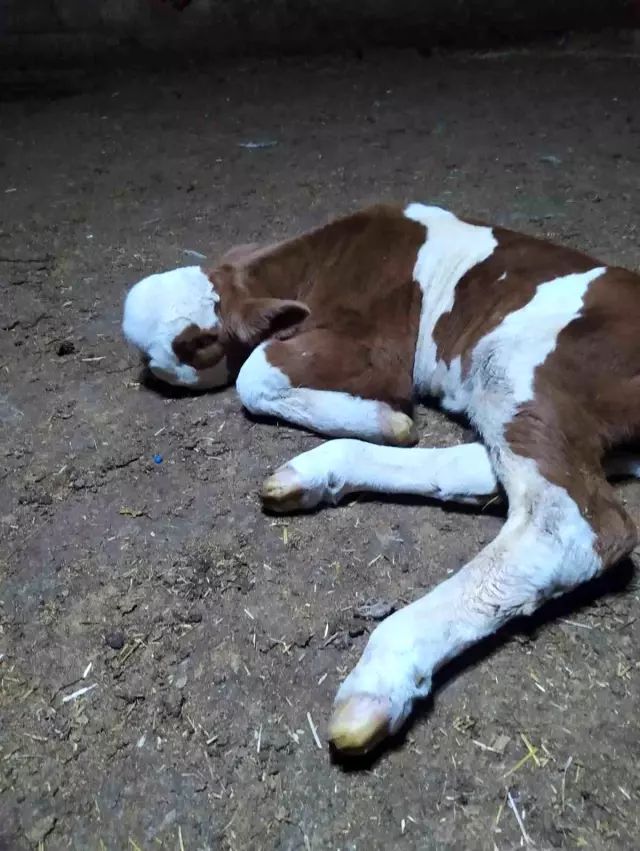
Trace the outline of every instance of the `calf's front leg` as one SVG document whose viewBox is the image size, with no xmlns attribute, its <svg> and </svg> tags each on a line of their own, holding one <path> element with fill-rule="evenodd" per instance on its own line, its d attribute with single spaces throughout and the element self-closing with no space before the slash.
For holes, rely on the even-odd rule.
<svg viewBox="0 0 640 851">
<path fill-rule="evenodd" d="M 418 436 L 412 418 L 385 399 L 387 390 L 385 376 L 367 375 L 357 347 L 351 353 L 348 343 L 337 337 L 328 345 L 326 339 L 318 340 L 321 332 L 311 332 L 287 341 L 272 340 L 262 344 L 252 353 L 242 367 L 236 381 L 236 389 L 243 404 L 250 413 L 279 418 L 330 437 L 353 437 L 376 443 L 397 446 L 411 446 L 417 442 Z M 403 400 L 405 408 L 411 408 L 410 386 Z"/>
<path fill-rule="evenodd" d="M 442 448 L 402 448 L 378 446 L 358 440 L 336 439 L 325 443 L 297 456 L 277 469 L 263 484 L 261 495 L 265 508 L 278 514 L 309 510 L 323 503 L 335 505 L 347 496 L 359 492 L 412 495 L 443 501 L 482 506 L 500 494 L 498 483 L 487 449 L 481 442 Z M 605 462 L 604 468 L 607 476 L 633 476 L 640 479 L 640 460 L 637 454 L 617 454 Z"/>
</svg>

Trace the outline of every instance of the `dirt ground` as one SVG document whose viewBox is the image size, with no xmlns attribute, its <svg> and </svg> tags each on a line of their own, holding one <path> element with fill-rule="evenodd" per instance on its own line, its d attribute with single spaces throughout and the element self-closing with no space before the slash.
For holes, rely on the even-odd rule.
<svg viewBox="0 0 640 851">
<path fill-rule="evenodd" d="M 145 274 L 194 261 L 192 251 L 212 257 L 232 243 L 287 235 L 377 199 L 423 200 L 563 241 L 630 268 L 640 267 L 640 59 L 610 49 L 572 54 L 552 51 L 444 58 L 392 53 L 302 61 L 247 61 L 211 68 L 95 74 L 4 75 L 0 95 L 0 536 L 0 849 L 126 851 L 438 849 L 506 851 L 523 846 L 523 830 L 539 849 L 632 849 L 640 843 L 638 722 L 640 610 L 632 563 L 624 564 L 601 583 L 509 630 L 442 674 L 434 696 L 400 740 L 365 764 L 340 766 L 314 741 L 310 721 L 322 736 L 337 684 L 361 654 L 370 625 L 353 614 L 365 601 L 410 601 L 458 567 L 496 534 L 502 521 L 500 510 L 478 514 L 419 502 L 364 499 L 316 514 L 275 520 L 263 514 L 257 496 L 261 479 L 287 458 L 320 442 L 317 437 L 277 424 L 251 422 L 233 392 L 170 399 L 141 384 L 138 361 L 119 336 L 122 302 L 127 288 Z M 422 444 L 451 445 L 465 436 L 436 412 L 421 413 Z M 620 485 L 632 512 L 640 510 L 640 485 Z"/>
</svg>

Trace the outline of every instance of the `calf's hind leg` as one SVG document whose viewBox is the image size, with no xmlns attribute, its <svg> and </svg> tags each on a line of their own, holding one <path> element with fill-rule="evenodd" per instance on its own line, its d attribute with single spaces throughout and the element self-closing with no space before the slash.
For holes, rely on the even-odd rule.
<svg viewBox="0 0 640 851">
<path fill-rule="evenodd" d="M 634 525 L 618 501 L 603 474 L 575 466 L 575 477 L 582 477 L 579 489 L 587 501 L 579 506 L 567 490 L 542 477 L 534 460 L 503 452 L 497 468 L 509 500 L 509 516 L 498 537 L 462 569 L 421 598 L 391 616 L 374 630 L 359 662 L 338 689 L 328 734 L 335 747 L 346 752 L 365 752 L 386 735 L 398 730 L 410 712 L 415 699 L 429 694 L 434 671 L 474 643 L 492 633 L 514 616 L 531 614 L 541 603 L 590 579 L 632 549 L 638 537 Z"/>
</svg>

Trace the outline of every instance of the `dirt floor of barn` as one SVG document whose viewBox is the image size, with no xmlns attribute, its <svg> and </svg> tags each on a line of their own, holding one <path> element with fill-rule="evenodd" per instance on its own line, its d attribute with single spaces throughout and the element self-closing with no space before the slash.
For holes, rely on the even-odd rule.
<svg viewBox="0 0 640 851">
<path fill-rule="evenodd" d="M 311 725 L 322 735 L 337 685 L 358 658 L 372 625 L 354 614 L 365 601 L 410 601 L 460 566 L 497 533 L 501 511 L 476 514 L 425 503 L 364 499 L 311 515 L 276 520 L 263 514 L 257 496 L 264 475 L 320 439 L 283 425 L 254 423 L 244 416 L 233 390 L 192 398 L 166 398 L 140 384 L 138 362 L 119 336 L 125 289 L 147 273 L 212 257 L 236 241 L 272 240 L 376 200 L 424 200 L 590 250 L 608 262 L 640 266 L 640 60 L 616 50 L 569 53 L 552 51 L 443 58 L 394 53 L 306 61 L 240 62 L 208 69 L 112 74 L 3 75 L 0 140 L 0 503 L 0 848 L 123 851 L 438 849 L 508 851 L 531 839 L 538 848 L 632 849 L 639 841 L 640 610 L 631 562 L 620 566 L 602 585 L 514 627 L 440 677 L 435 695 L 400 740 L 367 765 L 341 767 L 315 741 Z M 421 412 L 422 444 L 448 445 L 467 438 L 437 412 Z M 640 485 L 620 486 L 631 511 L 640 509 Z"/>
</svg>

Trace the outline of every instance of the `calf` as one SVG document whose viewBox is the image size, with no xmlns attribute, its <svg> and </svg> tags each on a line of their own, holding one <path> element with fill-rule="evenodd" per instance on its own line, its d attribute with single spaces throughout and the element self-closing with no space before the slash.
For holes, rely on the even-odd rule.
<svg viewBox="0 0 640 851">
<path fill-rule="evenodd" d="M 639 533 L 606 479 L 612 473 L 640 474 L 640 464 L 631 456 L 611 457 L 611 450 L 638 437 L 640 430 L 640 275 L 602 265 L 582 253 L 414 203 L 405 209 L 381 206 L 356 213 L 293 240 L 266 247 L 246 246 L 232 250 L 213 270 L 181 269 L 140 281 L 126 299 L 124 334 L 148 356 L 151 370 L 175 383 L 203 386 L 235 380 L 240 399 L 251 412 L 278 417 L 342 440 L 330 441 L 293 459 L 264 482 L 262 497 L 267 508 L 284 512 L 337 502 L 346 494 L 361 490 L 409 494 L 481 505 L 503 491 L 508 499 L 508 519 L 497 537 L 462 569 L 420 599 L 392 615 L 375 629 L 359 662 L 338 690 L 328 735 L 337 749 L 362 752 L 403 724 L 415 700 L 429 694 L 434 670 L 517 615 L 530 614 L 544 601 L 596 576 L 634 548 Z M 467 415 L 482 441 L 450 448 L 406 448 L 418 440 L 411 416 L 414 399 L 436 398 L 447 412 Z"/>
</svg>

